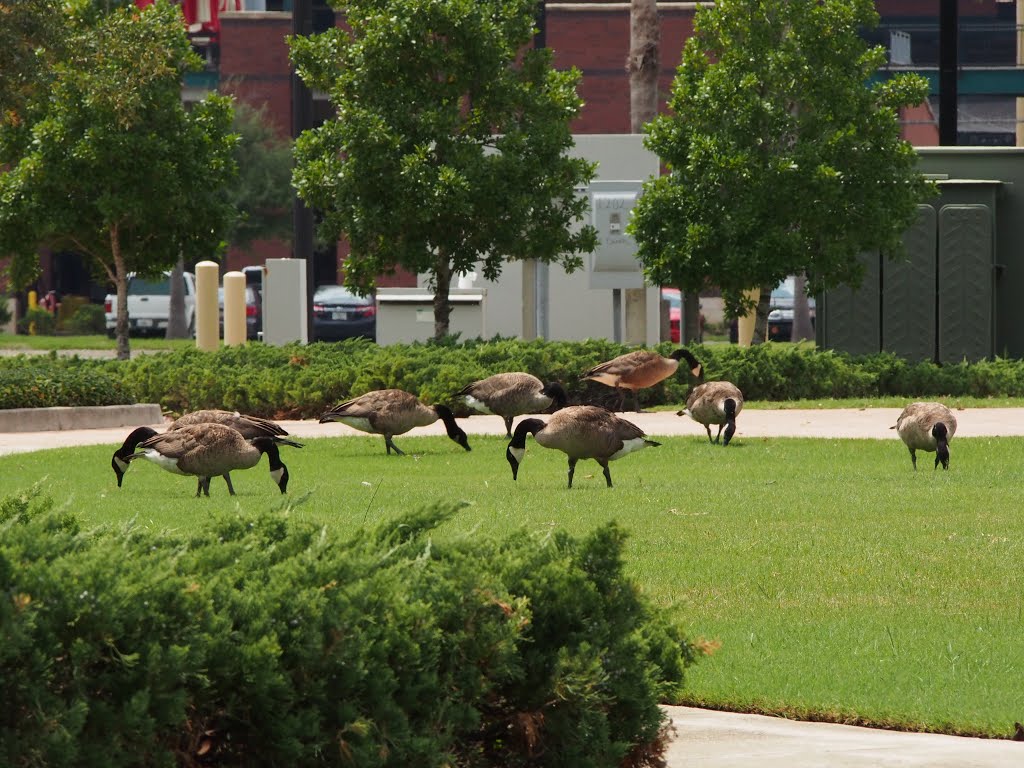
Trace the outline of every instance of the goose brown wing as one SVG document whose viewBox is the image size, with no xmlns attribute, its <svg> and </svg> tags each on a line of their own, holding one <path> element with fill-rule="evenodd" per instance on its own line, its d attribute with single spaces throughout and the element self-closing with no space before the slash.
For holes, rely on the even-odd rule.
<svg viewBox="0 0 1024 768">
<path fill-rule="evenodd" d="M 597 375 L 607 375 L 620 376 L 625 375 L 661 356 L 649 351 L 638 350 L 617 357 L 590 369 L 583 374 L 581 378 L 587 378 Z"/>
</svg>

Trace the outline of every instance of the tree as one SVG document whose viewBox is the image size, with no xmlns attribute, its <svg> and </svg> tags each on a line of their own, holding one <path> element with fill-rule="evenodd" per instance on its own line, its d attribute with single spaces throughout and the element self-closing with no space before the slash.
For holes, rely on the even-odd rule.
<svg viewBox="0 0 1024 768">
<path fill-rule="evenodd" d="M 809 289 L 815 292 L 842 284 L 858 285 L 864 273 L 855 256 L 868 249 L 900 254 L 902 234 L 917 216 L 916 205 L 933 194 L 933 188 L 916 169 L 916 153 L 900 136 L 898 109 L 924 101 L 928 84 L 918 75 L 905 75 L 867 85 L 885 59 L 884 49 L 868 46 L 858 31 L 878 23 L 872 0 L 724 0 L 697 12 L 694 35 L 686 42 L 669 103 L 671 113 L 660 116 L 650 125 L 646 145 L 659 155 L 670 172 L 647 183 L 630 222 L 649 280 L 697 291 L 707 283 L 720 286 L 731 314 L 744 310 L 743 291 L 760 287 L 756 340 L 764 339 L 770 290 L 788 275 L 806 272 Z"/>
<path fill-rule="evenodd" d="M 243 103 L 236 105 L 232 129 L 239 137 L 235 152 L 235 158 L 238 169 L 238 179 L 228 190 L 231 205 L 239 213 L 228 233 L 228 241 L 231 246 L 244 247 L 258 239 L 271 239 L 290 241 L 293 227 L 291 203 L 292 142 L 278 134 L 262 107 L 257 109 Z"/>
<path fill-rule="evenodd" d="M 61 0 L 37 0 L 31 3 L 20 0 L 0 0 L 0 165 L 9 162 L 24 150 L 28 140 L 35 108 L 43 101 L 54 61 L 59 58 L 63 49 L 66 26 L 61 12 Z"/>
<path fill-rule="evenodd" d="M 579 254 L 594 249 L 597 235 L 591 226 L 569 229 L 586 215 L 589 203 L 573 189 L 591 181 L 594 164 L 565 155 L 572 144 L 570 124 L 583 105 L 576 91 L 579 71 L 554 71 L 549 49 L 528 49 L 532 37 L 535 0 L 356 0 L 345 5 L 349 30 L 338 28 L 313 37 L 291 39 L 292 58 L 306 84 L 326 92 L 336 107 L 336 118 L 301 136 L 297 143 L 294 183 L 299 195 L 322 215 L 321 233 L 326 237 L 346 236 L 352 248 L 346 266 L 346 284 L 364 293 L 371 288 L 377 275 L 402 268 L 429 275 L 434 292 L 435 338 L 446 335 L 449 327 L 449 285 L 453 276 L 479 267 L 487 279 L 497 279 L 505 260 L 530 258 L 574 269 L 583 264 Z"/>
<path fill-rule="evenodd" d="M 129 357 L 126 296 L 128 273 L 136 271 L 152 275 L 173 266 L 179 257 L 210 258 L 223 248 L 224 236 L 234 214 L 224 190 L 236 172 L 233 154 L 236 137 L 230 132 L 232 109 L 228 98 L 213 95 L 186 111 L 181 101 L 182 74 L 202 65 L 190 48 L 178 8 L 162 0 L 143 11 L 131 8 L 114 11 L 91 24 L 75 25 L 67 57 L 56 65 L 45 113 L 32 128 L 32 149 L 0 176 L 0 251 L 15 253 L 10 272 L 16 285 L 26 285 L 38 272 L 38 246 L 70 247 L 90 257 L 116 287 L 118 303 L 117 334 L 119 359 Z"/>
</svg>

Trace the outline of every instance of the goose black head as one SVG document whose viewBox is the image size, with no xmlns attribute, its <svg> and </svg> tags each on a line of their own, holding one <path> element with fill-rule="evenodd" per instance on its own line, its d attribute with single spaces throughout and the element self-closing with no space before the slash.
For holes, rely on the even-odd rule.
<svg viewBox="0 0 1024 768">
<path fill-rule="evenodd" d="M 546 425 L 544 421 L 534 418 L 529 418 L 523 420 L 517 425 L 506 451 L 506 458 L 510 465 L 514 481 L 517 480 L 518 470 L 525 454 L 526 436 L 529 432 L 535 435 Z"/>
<path fill-rule="evenodd" d="M 134 452 L 137 445 L 145 440 L 158 434 L 154 429 L 147 427 L 139 427 L 132 431 L 118 450 L 112 456 L 111 465 L 117 479 L 117 486 L 121 487 L 124 474 L 130 466 L 129 458 Z"/>
<path fill-rule="evenodd" d="M 558 382 L 547 382 L 541 391 L 541 395 L 551 398 L 555 410 L 565 408 L 568 404 L 568 395 L 562 384 Z"/>
<path fill-rule="evenodd" d="M 671 354 L 671 358 L 678 361 L 684 358 L 690 367 L 691 374 L 697 379 L 701 379 L 703 375 L 703 368 L 701 363 L 697 360 L 695 356 L 686 349 L 681 347 Z"/>
<path fill-rule="evenodd" d="M 936 450 L 935 468 L 936 470 L 941 462 L 944 470 L 948 470 L 950 456 L 948 444 L 948 432 L 945 424 L 941 422 L 934 424 L 931 432 L 936 441 Z"/>
<path fill-rule="evenodd" d="M 736 427 L 735 419 L 736 417 L 736 401 L 731 398 L 727 398 L 724 402 L 724 410 L 726 418 L 726 424 L 723 441 L 723 446 L 727 446 L 735 433 Z"/>
<path fill-rule="evenodd" d="M 468 440 L 468 436 L 456 422 L 453 412 L 446 405 L 435 405 L 433 407 L 438 416 L 444 423 L 448 437 L 465 449 L 467 452 L 471 450 Z"/>
<path fill-rule="evenodd" d="M 282 494 L 286 493 L 288 483 L 290 476 L 287 468 L 281 460 L 278 447 L 279 439 L 275 437 L 259 437 L 250 441 L 252 445 L 268 456 L 270 474 L 279 487 Z M 283 441 L 287 444 L 303 447 L 301 445 L 287 441 Z"/>
</svg>

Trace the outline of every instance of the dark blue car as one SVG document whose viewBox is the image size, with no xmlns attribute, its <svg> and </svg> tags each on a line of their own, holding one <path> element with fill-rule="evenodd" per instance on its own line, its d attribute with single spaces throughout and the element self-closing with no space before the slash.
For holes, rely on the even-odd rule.
<svg viewBox="0 0 1024 768">
<path fill-rule="evenodd" d="M 362 297 L 356 295 L 343 286 L 335 285 L 322 285 L 317 288 L 313 300 L 313 333 L 315 341 L 336 341 L 352 338 L 366 338 L 376 341 L 376 304 L 374 296 Z"/>
</svg>

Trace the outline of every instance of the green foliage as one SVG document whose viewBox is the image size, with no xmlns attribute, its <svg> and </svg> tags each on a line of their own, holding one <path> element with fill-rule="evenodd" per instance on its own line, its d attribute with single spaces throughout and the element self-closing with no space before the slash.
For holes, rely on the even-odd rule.
<svg viewBox="0 0 1024 768">
<path fill-rule="evenodd" d="M 566 155 L 573 145 L 570 126 L 583 104 L 576 91 L 580 72 L 553 69 L 551 50 L 530 48 L 536 4 L 533 0 L 511 0 L 502 3 L 459 0 L 359 0 L 343 4 L 348 28 L 290 40 L 291 54 L 300 75 L 312 87 L 328 93 L 338 117 L 298 138 L 294 182 L 299 195 L 322 214 L 322 230 L 329 239 L 344 235 L 352 247 L 346 263 L 346 284 L 366 292 L 378 276 L 400 267 L 429 275 L 444 299 L 435 303 L 435 337 L 448 333 L 448 288 L 452 275 L 477 269 L 489 280 L 497 279 L 506 260 L 531 258 L 577 268 L 596 242 L 593 227 L 570 228 L 584 217 L 588 203 L 573 190 L 593 178 L 594 164 Z"/>
<path fill-rule="evenodd" d="M 884 61 L 884 49 L 868 47 L 860 32 L 878 23 L 872 0 L 730 0 L 698 9 L 693 37 L 688 38 L 669 102 L 671 111 L 650 123 L 646 143 L 666 164 L 670 172 L 647 183 L 629 224 L 650 282 L 696 291 L 710 283 L 722 289 L 731 313 L 740 311 L 742 290 L 775 285 L 787 275 L 806 272 L 813 292 L 841 284 L 859 284 L 863 270 L 856 257 L 864 251 L 902 252 L 902 235 L 915 219 L 918 205 L 935 192 L 918 171 L 912 145 L 900 139 L 899 108 L 924 102 L 928 84 L 918 75 L 899 75 L 885 84 L 865 85 Z"/>
<path fill-rule="evenodd" d="M 254 344 L 204 353 L 192 347 L 136 357 L 126 362 L 50 357 L 0 358 L 0 377 L 19 377 L 7 397 L 18 399 L 15 390 L 33 383 L 46 390 L 53 380 L 74 380 L 78 369 L 83 383 L 95 378 L 101 384 L 88 390 L 94 404 L 103 404 L 103 392 L 109 392 L 110 402 L 155 402 L 174 414 L 205 408 L 225 408 L 273 418 L 316 418 L 334 404 L 374 389 L 398 388 L 414 393 L 425 402 L 449 404 L 459 416 L 471 413 L 456 393 L 471 382 L 498 372 L 527 371 L 546 381 L 563 382 L 573 402 L 610 405 L 618 398 L 609 387 L 579 379 L 585 370 L 631 349 L 611 341 L 553 342 L 495 338 L 457 343 L 378 346 L 364 340 L 278 347 Z M 718 344 L 690 348 L 704 365 L 706 380 L 730 380 L 738 386 L 749 402 L 833 398 L 980 396 L 1024 397 L 1024 361 L 1000 359 L 940 366 L 931 362 L 911 363 L 888 353 L 862 357 L 786 344 L 766 344 L 748 348 Z M 642 406 L 683 403 L 695 382 L 683 372 L 640 392 Z M 667 355 L 673 347 L 664 343 L 656 349 Z M 48 401 L 37 405 L 68 404 Z"/>
<path fill-rule="evenodd" d="M 236 216 L 224 191 L 236 171 L 233 155 L 236 137 L 230 132 L 231 104 L 225 97 L 212 96 L 186 110 L 181 100 L 182 75 L 202 65 L 192 50 L 177 5 L 161 0 L 142 11 L 131 6 L 73 25 L 67 52 L 54 67 L 44 109 L 30 127 L 32 140 L 25 153 L 0 174 L 0 252 L 14 254 L 10 270 L 15 285 L 30 281 L 39 268 L 39 244 L 71 248 L 90 257 L 117 288 L 119 353 L 128 356 L 125 286 L 129 271 L 149 273 L 172 267 L 180 256 L 193 260 L 214 257 L 222 247 L 227 225 Z"/>
<path fill-rule="evenodd" d="M 56 333 L 57 321 L 55 315 L 49 311 L 40 307 L 36 307 L 26 311 L 23 317 L 18 320 L 18 332 L 25 333 L 33 332 L 39 335 L 52 335 Z"/>
<path fill-rule="evenodd" d="M 233 129 L 240 137 L 234 155 L 239 170 L 238 181 L 231 185 L 228 191 L 232 206 L 240 213 L 226 237 L 232 246 L 244 247 L 257 239 L 274 239 L 290 241 L 292 234 L 292 191 L 290 183 L 292 167 L 291 142 L 277 133 L 264 108 L 256 109 L 244 103 L 235 107 Z"/>
<path fill-rule="evenodd" d="M 0 293 L 0 326 L 5 326 L 12 321 L 13 315 L 9 307 L 8 300 L 8 296 Z"/>
<path fill-rule="evenodd" d="M 657 765 L 665 735 L 659 696 L 677 695 L 694 650 L 623 574 L 621 531 L 612 523 L 577 541 L 563 534 L 542 538 L 522 533 L 500 540 L 464 536 L 441 543 L 431 533 L 456 513 L 450 507 L 424 510 L 342 538 L 335 531 L 277 512 L 220 514 L 189 531 L 159 532 L 132 523 L 82 533 L 70 518 L 46 512 L 30 494 L 0 504 L 0 620 L 5 628 L 0 667 L 5 706 L 0 714 L 0 759 L 6 764 L 133 766 L 137 765 L 616 766 L 628 755 L 642 755 L 633 765 Z"/>
<path fill-rule="evenodd" d="M 130 404 L 135 402 L 127 385 L 116 372 L 94 364 L 83 364 L 76 360 L 62 360 L 53 355 L 47 358 L 8 358 L 0 368 L 0 409 L 17 408 L 62 407 Z"/>
<path fill-rule="evenodd" d="M 94 334 L 100 334 L 105 332 L 105 314 L 104 309 L 101 305 L 93 304 L 82 304 L 65 323 L 65 329 L 73 333 L 83 335 Z"/>
</svg>

